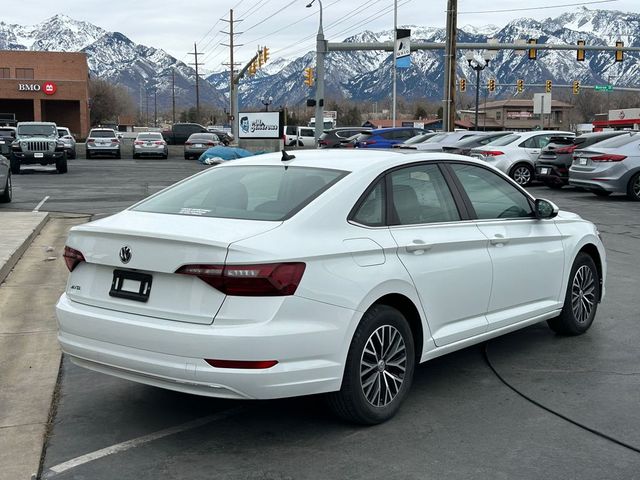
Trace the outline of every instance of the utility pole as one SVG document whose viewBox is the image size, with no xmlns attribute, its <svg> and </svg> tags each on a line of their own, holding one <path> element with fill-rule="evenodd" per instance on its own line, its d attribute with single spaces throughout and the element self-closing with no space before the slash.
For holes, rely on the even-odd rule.
<svg viewBox="0 0 640 480">
<path fill-rule="evenodd" d="M 394 0 L 394 23 L 393 27 L 394 31 L 393 36 L 394 47 L 393 52 L 393 70 L 392 93 L 392 115 L 393 121 L 392 125 L 395 129 L 396 125 L 396 121 L 397 85 L 397 65 L 396 67 L 397 59 L 397 0 Z"/>
<path fill-rule="evenodd" d="M 154 86 L 154 127 L 157 127 L 158 125 L 157 114 L 157 88 L 158 87 Z"/>
<path fill-rule="evenodd" d="M 172 71 L 172 124 L 176 124 L 176 114 L 175 93 L 175 68 L 173 68 Z"/>
<path fill-rule="evenodd" d="M 443 131 L 453 131 L 455 123 L 455 83 L 457 36 L 457 0 L 448 0 L 447 7 L 446 41 L 445 50 L 445 65 L 444 86 L 443 91 L 444 95 L 443 106 Z"/>
<path fill-rule="evenodd" d="M 234 47 L 243 46 L 241 45 L 234 45 L 234 36 L 243 32 L 234 32 L 234 23 L 242 21 L 243 20 L 234 20 L 233 9 L 230 9 L 229 20 L 221 19 L 223 21 L 229 24 L 229 32 L 222 31 L 223 34 L 229 34 L 229 44 L 221 44 L 230 48 L 230 59 L 228 64 L 222 64 L 229 66 L 230 72 L 229 98 L 231 127 L 232 134 L 236 139 L 238 134 L 237 129 L 238 100 L 237 87 L 234 80 L 235 66 L 240 64 L 234 63 Z"/>
<path fill-rule="evenodd" d="M 198 56 L 199 54 L 197 50 L 197 45 L 194 41 L 194 52 L 189 52 L 188 55 L 194 55 L 194 63 L 189 64 L 195 66 L 196 79 L 196 110 L 197 122 L 200 122 L 200 109 L 199 86 L 199 66 L 205 63 L 198 63 Z"/>
</svg>

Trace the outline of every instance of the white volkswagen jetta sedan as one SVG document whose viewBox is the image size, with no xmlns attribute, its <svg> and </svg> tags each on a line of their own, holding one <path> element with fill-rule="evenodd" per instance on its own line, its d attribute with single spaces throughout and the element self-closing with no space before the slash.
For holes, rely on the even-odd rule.
<svg viewBox="0 0 640 480">
<path fill-rule="evenodd" d="M 541 199 L 535 199 L 505 175 L 482 162 L 456 155 L 373 151 L 299 151 L 292 157 L 271 154 L 227 163 L 195 175 L 115 215 L 71 229 L 64 255 L 70 274 L 66 290 L 58 302 L 59 340 L 64 351 L 78 365 L 138 382 L 194 394 L 239 399 L 264 399 L 325 393 L 337 414 L 359 423 L 374 424 L 392 417 L 408 393 L 416 364 L 543 320 L 557 333 L 573 335 L 585 332 L 591 324 L 604 291 L 605 251 L 594 225 Z"/>
</svg>

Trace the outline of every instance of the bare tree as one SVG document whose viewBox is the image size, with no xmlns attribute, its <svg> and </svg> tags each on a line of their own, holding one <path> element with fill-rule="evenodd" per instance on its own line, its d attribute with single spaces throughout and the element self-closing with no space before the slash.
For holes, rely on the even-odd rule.
<svg viewBox="0 0 640 480">
<path fill-rule="evenodd" d="M 89 95 L 91 100 L 90 119 L 92 125 L 96 125 L 109 122 L 117 122 L 119 116 L 124 115 L 134 115 L 136 110 L 134 102 L 126 88 L 112 84 L 105 80 L 96 78 L 90 80 L 89 85 Z"/>
</svg>

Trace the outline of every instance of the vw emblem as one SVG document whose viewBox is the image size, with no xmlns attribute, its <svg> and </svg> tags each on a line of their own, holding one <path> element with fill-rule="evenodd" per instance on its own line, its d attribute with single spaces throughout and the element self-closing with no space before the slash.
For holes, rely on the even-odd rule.
<svg viewBox="0 0 640 480">
<path fill-rule="evenodd" d="M 128 246 L 123 246 L 120 250 L 119 256 L 122 263 L 126 264 L 127 263 L 131 260 L 132 256 L 131 248 Z"/>
</svg>

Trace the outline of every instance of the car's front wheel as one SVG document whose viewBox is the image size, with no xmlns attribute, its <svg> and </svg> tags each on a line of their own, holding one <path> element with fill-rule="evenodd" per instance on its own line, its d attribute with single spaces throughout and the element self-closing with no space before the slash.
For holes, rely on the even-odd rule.
<svg viewBox="0 0 640 480">
<path fill-rule="evenodd" d="M 627 191 L 627 197 L 632 200 L 636 201 L 640 201 L 640 172 L 633 175 L 628 184 Z"/>
<path fill-rule="evenodd" d="M 600 277 L 593 258 L 582 251 L 577 257 L 571 270 L 563 308 L 559 316 L 547 321 L 550 328 L 557 333 L 567 335 L 578 335 L 588 331 L 595 317 L 600 296 Z"/>
<path fill-rule="evenodd" d="M 532 182 L 533 178 L 534 172 L 533 168 L 529 165 L 525 163 L 520 163 L 513 167 L 510 172 L 510 177 L 523 187 L 528 186 Z"/>
<path fill-rule="evenodd" d="M 356 423 L 373 425 L 383 422 L 395 415 L 409 391 L 412 381 L 416 359 L 412 334 L 408 323 L 404 316 L 397 309 L 383 305 L 375 305 L 365 313 L 353 337 L 347 358 L 341 390 L 328 395 L 329 406 L 341 417 Z"/>
<path fill-rule="evenodd" d="M 65 153 L 63 156 L 57 159 L 55 163 L 57 172 L 61 174 L 67 173 L 68 169 L 67 162 L 67 157 Z"/>
</svg>

